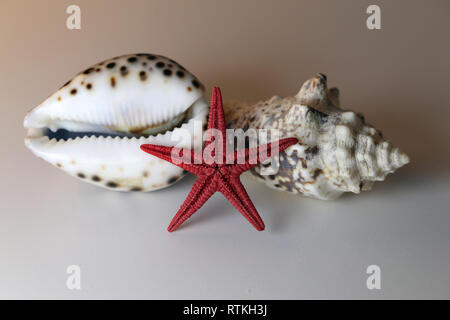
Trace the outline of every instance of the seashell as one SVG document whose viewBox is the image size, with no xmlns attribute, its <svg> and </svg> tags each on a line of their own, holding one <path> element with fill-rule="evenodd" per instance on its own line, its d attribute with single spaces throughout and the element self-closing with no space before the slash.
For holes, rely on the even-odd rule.
<svg viewBox="0 0 450 320">
<path fill-rule="evenodd" d="M 357 113 L 341 109 L 339 105 L 339 92 L 337 88 L 328 89 L 326 75 L 320 74 L 305 82 L 296 96 L 283 98 L 278 96 L 254 104 L 234 102 L 228 102 L 224 105 L 228 128 L 278 129 L 281 137 L 296 136 L 300 141 L 279 154 L 279 171 L 273 174 L 263 174 L 263 168 L 268 164 L 263 164 L 252 169 L 252 174 L 273 188 L 324 200 L 337 198 L 345 192 L 359 193 L 364 190 L 370 190 L 374 182 L 384 180 L 386 176 L 409 162 L 409 157 L 383 138 L 381 132 L 365 122 L 364 117 Z"/>
<path fill-rule="evenodd" d="M 150 54 L 134 54 L 121 56 L 101 62 L 86 69 L 77 75 L 38 106 L 25 116 L 24 125 L 27 130 L 25 144 L 34 154 L 75 177 L 102 187 L 124 191 L 148 191 L 166 187 L 180 179 L 185 173 L 181 168 L 142 152 L 138 146 L 145 144 L 156 144 L 186 146 L 172 137 L 180 130 L 188 130 L 194 139 L 202 135 L 209 108 L 203 96 L 204 88 L 197 78 L 176 62 L 163 56 Z"/>
</svg>

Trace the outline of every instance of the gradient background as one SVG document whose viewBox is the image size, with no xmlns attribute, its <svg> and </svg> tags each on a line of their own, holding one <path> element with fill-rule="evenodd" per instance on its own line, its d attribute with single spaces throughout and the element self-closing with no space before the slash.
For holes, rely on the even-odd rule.
<svg viewBox="0 0 450 320">
<path fill-rule="evenodd" d="M 55 1 L 1 0 L 0 5 L 0 151 L 0 298 L 262 298 L 267 299 L 290 298 L 450 298 L 450 157 L 449 112 L 450 1 L 271 1 L 265 0 L 209 1 Z M 327 74 L 330 86 L 340 87 L 342 106 L 360 111 L 396 145 L 409 154 L 412 162 L 369 192 L 358 195 L 347 195 L 334 202 L 325 202 L 273 191 L 246 175 L 243 182 L 268 227 L 265 232 L 257 233 L 221 195 L 216 195 L 176 233 L 170 234 L 165 229 L 195 180 L 187 177 L 172 188 L 148 194 L 130 194 L 107 191 L 74 179 L 34 156 L 24 147 L 22 122 L 26 113 L 85 67 L 110 57 L 137 52 L 161 53 L 176 60 L 198 76 L 207 87 L 208 98 L 213 85 L 219 85 L 225 98 L 253 100 L 296 93 L 304 81 L 320 71 Z M 82 272 L 82 291 L 71 291 L 65 287 L 67 265 L 80 265 Z M 366 29 L 366 9 L 369 4 L 380 4 L 382 29 L 374 31 Z M 372 264 L 380 265 L 382 274 L 381 290 L 367 290 L 365 269 Z M 72 3 L 81 6 L 81 30 L 67 30 L 65 8 Z"/>
</svg>

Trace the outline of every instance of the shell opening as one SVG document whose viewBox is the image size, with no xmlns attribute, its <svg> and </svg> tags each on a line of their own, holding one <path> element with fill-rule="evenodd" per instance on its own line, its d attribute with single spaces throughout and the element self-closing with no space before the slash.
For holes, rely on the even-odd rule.
<svg viewBox="0 0 450 320">
<path fill-rule="evenodd" d="M 28 127 L 27 138 L 39 138 L 46 137 L 50 140 L 55 139 L 58 141 L 62 140 L 67 141 L 71 139 L 90 137 L 101 137 L 122 138 L 126 137 L 131 138 L 137 138 L 155 136 L 162 133 L 168 132 L 180 127 L 185 123 L 192 119 L 194 113 L 195 103 L 187 109 L 169 120 L 156 123 L 151 123 L 144 126 L 132 128 L 125 130 L 118 127 L 101 125 L 90 123 L 85 123 L 78 121 L 63 121 L 55 120 L 50 122 L 47 127 L 39 128 Z"/>
</svg>

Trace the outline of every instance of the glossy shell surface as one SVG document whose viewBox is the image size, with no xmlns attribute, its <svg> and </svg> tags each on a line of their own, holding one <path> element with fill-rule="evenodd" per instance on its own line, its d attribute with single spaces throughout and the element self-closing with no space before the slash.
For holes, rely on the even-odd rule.
<svg viewBox="0 0 450 320">
<path fill-rule="evenodd" d="M 182 130 L 187 130 L 193 137 L 201 135 L 207 118 L 208 106 L 203 96 L 204 87 L 196 77 L 175 61 L 160 55 L 150 54 L 130 54 L 106 60 L 85 69 L 65 84 L 25 117 L 24 125 L 27 130 L 25 144 L 34 154 L 75 177 L 102 187 L 124 191 L 149 191 L 169 186 L 181 178 L 185 173 L 178 167 L 149 155 L 140 150 L 140 145 L 146 143 L 172 145 L 190 147 L 173 138 Z"/>
</svg>

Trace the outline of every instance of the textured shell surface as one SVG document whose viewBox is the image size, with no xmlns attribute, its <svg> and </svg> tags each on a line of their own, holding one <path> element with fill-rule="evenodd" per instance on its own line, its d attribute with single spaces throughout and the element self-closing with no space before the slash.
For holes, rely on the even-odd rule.
<svg viewBox="0 0 450 320">
<path fill-rule="evenodd" d="M 259 179 L 273 188 L 325 200 L 337 198 L 345 192 L 359 193 L 364 190 L 370 190 L 374 182 L 384 180 L 387 175 L 409 162 L 409 157 L 383 138 L 382 133 L 367 123 L 363 116 L 354 112 L 341 109 L 339 105 L 339 92 L 337 88 L 327 88 L 327 80 L 325 75 L 320 74 L 305 82 L 296 96 L 283 98 L 278 96 L 255 104 L 236 102 L 225 102 L 225 114 L 228 128 L 278 129 L 281 137 L 295 136 L 300 141 L 279 154 L 279 169 L 276 173 L 268 175 L 261 174 L 264 164 L 252 169 L 252 173 Z"/>
<path fill-rule="evenodd" d="M 131 54 L 110 59 L 91 66 L 78 74 L 25 116 L 24 125 L 27 130 L 25 144 L 34 154 L 79 179 L 110 189 L 125 191 L 150 191 L 168 186 L 180 179 L 186 173 L 181 168 L 142 152 L 138 146 L 147 143 L 188 147 L 173 139 L 178 130 L 188 130 L 194 139 L 201 134 L 206 121 L 209 108 L 203 96 L 204 87 L 197 78 L 176 62 L 161 55 L 149 54 Z"/>
</svg>

